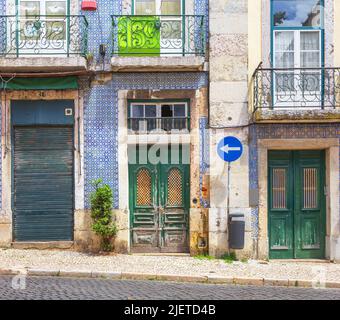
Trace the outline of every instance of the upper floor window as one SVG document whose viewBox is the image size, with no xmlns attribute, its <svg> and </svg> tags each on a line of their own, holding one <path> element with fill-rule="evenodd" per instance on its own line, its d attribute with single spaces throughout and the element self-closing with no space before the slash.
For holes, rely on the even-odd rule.
<svg viewBox="0 0 340 320">
<path fill-rule="evenodd" d="M 272 0 L 272 57 L 274 88 L 273 104 L 277 107 L 285 107 L 290 106 L 299 107 L 318 106 L 321 100 L 323 79 L 321 69 L 323 65 L 323 13 L 323 0 Z"/>
<path fill-rule="evenodd" d="M 323 23 L 322 15 L 323 13 L 323 0 L 272 0 L 272 20 L 274 27 L 321 27 Z"/>
<path fill-rule="evenodd" d="M 159 102 L 151 101 L 149 102 L 131 102 L 129 106 L 129 115 L 128 119 L 129 123 L 129 129 L 136 133 L 155 132 L 163 132 L 170 133 L 175 131 L 184 132 L 189 132 L 189 117 L 188 102 Z"/>
<path fill-rule="evenodd" d="M 135 0 L 135 9 L 134 11 L 136 15 L 181 15 L 182 13 L 182 0 Z"/>
</svg>

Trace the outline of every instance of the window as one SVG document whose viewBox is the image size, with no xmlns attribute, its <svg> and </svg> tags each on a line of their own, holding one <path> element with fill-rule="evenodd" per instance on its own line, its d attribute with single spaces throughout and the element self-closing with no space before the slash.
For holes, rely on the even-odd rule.
<svg viewBox="0 0 340 320">
<path fill-rule="evenodd" d="M 46 53 L 50 50 L 59 50 L 65 46 L 64 42 L 66 39 L 66 25 L 67 5 L 67 1 L 47 1 L 49 0 L 34 1 L 20 0 L 19 12 L 20 18 L 20 30 L 19 34 L 20 40 L 24 42 L 25 46 L 23 48 L 23 52 L 25 49 L 29 53 L 35 49 L 40 48 L 38 49 Z"/>
<path fill-rule="evenodd" d="M 185 131 L 189 131 L 188 103 L 184 102 L 163 102 L 159 103 L 147 102 L 148 103 L 130 102 L 129 121 L 129 129 L 134 132 L 149 132 L 153 131 L 158 132 L 172 132 L 177 131 L 181 132 Z"/>
<path fill-rule="evenodd" d="M 136 15 L 181 15 L 182 11 L 182 0 L 135 0 L 135 9 L 134 11 Z"/>
<path fill-rule="evenodd" d="M 272 25 L 273 31 L 272 58 L 272 62 L 274 69 L 274 106 L 285 106 L 286 103 L 292 106 L 311 106 L 319 103 L 321 94 L 322 83 L 321 68 L 323 64 L 323 0 L 272 0 Z"/>
<path fill-rule="evenodd" d="M 134 11 L 136 15 L 154 15 L 159 27 L 160 32 L 158 41 L 160 48 L 160 52 L 162 55 L 171 54 L 181 54 L 183 50 L 183 25 L 185 22 L 181 16 L 182 14 L 182 0 L 135 0 L 135 6 Z"/>
<path fill-rule="evenodd" d="M 321 27 L 322 23 L 322 10 L 323 0 L 272 0 L 272 17 L 274 26 L 289 27 Z"/>
</svg>

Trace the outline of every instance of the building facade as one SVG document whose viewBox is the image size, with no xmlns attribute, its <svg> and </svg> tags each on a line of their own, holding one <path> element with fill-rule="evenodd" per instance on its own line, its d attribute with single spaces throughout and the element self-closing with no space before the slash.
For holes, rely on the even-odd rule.
<svg viewBox="0 0 340 320">
<path fill-rule="evenodd" d="M 236 256 L 259 259 L 340 259 L 339 152 L 339 115 L 340 5 L 336 0 L 216 0 L 120 0 L 116 1 L 44 0 L 0 0 L 0 13 L 1 175 L 0 245 L 19 247 L 52 247 L 96 250 L 100 242 L 91 230 L 90 195 L 94 191 L 93 180 L 101 179 L 112 188 L 114 196 L 114 215 L 119 229 L 115 242 L 116 252 L 186 253 L 221 256 L 229 252 L 228 212 L 245 215 L 245 249 L 236 250 Z M 232 164 L 228 182 L 228 165 L 217 156 L 217 145 L 224 136 L 237 136 L 245 146 L 242 158 Z"/>
<path fill-rule="evenodd" d="M 1 244 L 20 247 L 39 246 L 75 247 L 80 250 L 95 250 L 99 243 L 91 230 L 90 207 L 90 195 L 94 191 L 93 180 L 101 179 L 112 188 L 114 196 L 114 213 L 119 231 L 114 244 L 117 252 L 190 252 L 207 250 L 207 190 L 202 196 L 201 189 L 209 190 L 204 175 L 206 155 L 204 130 L 207 123 L 208 91 L 207 55 L 208 5 L 206 1 L 141 1 L 137 0 L 117 1 L 96 1 L 96 10 L 87 10 L 85 1 L 71 0 L 53 1 L 1 0 L 1 59 L 0 66 L 2 81 L 2 173 Z"/>
<path fill-rule="evenodd" d="M 249 1 L 218 1 L 210 4 L 210 104 L 211 150 L 215 149 L 221 136 L 231 135 L 239 137 L 245 145 L 243 158 L 231 166 L 231 212 L 240 212 L 246 216 L 246 228 L 245 249 L 237 252 L 240 256 L 245 255 L 260 259 L 339 259 L 339 136 L 339 71 L 338 67 L 340 49 L 338 39 L 340 9 L 338 1 L 253 0 Z M 209 230 L 216 228 L 216 237 L 210 238 L 209 249 L 214 254 L 220 255 L 227 250 L 227 224 L 226 209 L 220 196 L 226 189 L 226 166 L 220 171 L 223 165 L 213 152 L 209 155 L 216 171 L 210 174 L 211 196 L 211 207 L 209 213 Z"/>
</svg>

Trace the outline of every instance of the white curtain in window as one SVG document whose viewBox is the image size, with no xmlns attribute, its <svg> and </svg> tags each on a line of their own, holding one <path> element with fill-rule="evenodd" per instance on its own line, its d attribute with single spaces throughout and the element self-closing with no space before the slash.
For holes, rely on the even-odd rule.
<svg viewBox="0 0 340 320">
<path fill-rule="evenodd" d="M 275 67 L 278 68 L 293 68 L 294 66 L 294 32 L 288 32 L 284 31 L 286 32 L 276 32 L 275 35 Z"/>
<path fill-rule="evenodd" d="M 301 67 L 312 68 L 316 68 L 320 67 L 320 41 L 319 32 L 301 32 L 300 34 L 301 60 Z"/>
<path fill-rule="evenodd" d="M 161 9 L 162 15 L 180 15 L 181 13 L 181 0 L 162 0 L 161 3 Z"/>
<path fill-rule="evenodd" d="M 140 15 L 155 15 L 156 13 L 156 0 L 134 0 L 136 1 L 135 6 L 135 14 Z"/>
</svg>

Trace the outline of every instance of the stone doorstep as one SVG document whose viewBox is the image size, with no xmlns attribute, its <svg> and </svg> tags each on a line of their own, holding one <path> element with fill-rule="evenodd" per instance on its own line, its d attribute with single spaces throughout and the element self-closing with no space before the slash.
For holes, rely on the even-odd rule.
<svg viewBox="0 0 340 320">
<path fill-rule="evenodd" d="M 251 278 L 241 277 L 206 276 L 177 275 L 171 274 L 158 274 L 119 272 L 105 272 L 95 271 L 95 272 L 79 270 L 71 271 L 64 270 L 32 269 L 28 268 L 27 271 L 27 275 L 31 276 L 52 277 L 58 276 L 61 277 L 89 278 L 119 280 L 147 280 L 166 281 L 192 283 L 200 283 L 228 285 L 258 286 L 289 287 L 295 287 L 312 288 L 314 283 L 312 280 L 292 279 Z M 15 269 L 0 269 L 0 276 L 7 275 L 7 276 L 20 274 L 21 272 Z M 325 287 L 331 289 L 340 289 L 340 282 L 330 281 L 325 283 Z"/>
</svg>

